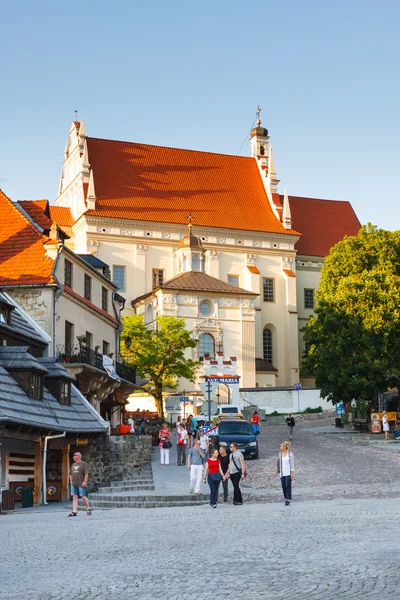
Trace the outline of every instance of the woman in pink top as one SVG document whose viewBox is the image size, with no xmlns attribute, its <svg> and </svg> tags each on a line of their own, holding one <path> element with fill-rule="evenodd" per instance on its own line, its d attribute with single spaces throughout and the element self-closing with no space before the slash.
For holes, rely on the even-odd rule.
<svg viewBox="0 0 400 600">
<path fill-rule="evenodd" d="M 167 423 L 164 422 L 159 433 L 159 437 L 160 459 L 161 465 L 169 465 L 169 456 L 171 444 L 170 443 L 171 433 L 168 427 Z M 170 444 L 169 448 L 165 448 L 164 445 L 166 443 Z"/>
</svg>

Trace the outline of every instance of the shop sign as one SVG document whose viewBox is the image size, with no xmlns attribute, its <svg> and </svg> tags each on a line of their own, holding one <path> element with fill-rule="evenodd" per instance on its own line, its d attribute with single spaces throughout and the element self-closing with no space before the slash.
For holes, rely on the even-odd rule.
<svg viewBox="0 0 400 600">
<path fill-rule="evenodd" d="M 88 439 L 86 438 L 82 438 L 80 439 L 76 439 L 76 446 L 87 446 L 88 444 Z"/>
<path fill-rule="evenodd" d="M 371 413 L 371 421 L 381 421 L 382 419 L 382 413 L 380 412 L 373 412 L 375 413 Z M 397 414 L 394 410 L 394 412 L 388 412 L 386 413 L 389 421 L 395 421 L 397 418 Z"/>
</svg>

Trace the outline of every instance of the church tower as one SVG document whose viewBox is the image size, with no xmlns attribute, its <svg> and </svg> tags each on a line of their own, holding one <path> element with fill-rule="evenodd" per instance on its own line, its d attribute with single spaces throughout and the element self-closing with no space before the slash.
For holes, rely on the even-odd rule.
<svg viewBox="0 0 400 600">
<path fill-rule="evenodd" d="M 200 238 L 194 235 L 192 229 L 193 216 L 189 214 L 188 218 L 189 222 L 188 226 L 189 232 L 181 240 L 178 248 L 175 253 L 176 274 L 192 271 L 205 272 L 205 251 Z"/>
<path fill-rule="evenodd" d="M 260 165 L 264 167 L 268 166 L 268 158 L 269 150 L 268 143 L 269 139 L 268 130 L 261 126 L 260 112 L 262 110 L 259 106 L 256 114 L 258 115 L 257 122 L 257 126 L 251 130 L 250 140 L 251 150 L 252 157 L 259 159 Z"/>
</svg>

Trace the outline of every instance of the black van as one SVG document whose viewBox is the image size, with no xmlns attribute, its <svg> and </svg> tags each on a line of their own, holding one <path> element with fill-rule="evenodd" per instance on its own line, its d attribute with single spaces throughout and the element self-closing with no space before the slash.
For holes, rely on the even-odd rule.
<svg viewBox="0 0 400 600">
<path fill-rule="evenodd" d="M 215 441 L 217 447 L 223 446 L 227 447 L 228 453 L 230 444 L 234 442 L 238 444 L 238 450 L 242 453 L 244 457 L 250 457 L 256 459 L 259 457 L 259 451 L 257 437 L 248 421 L 241 419 L 221 419 L 218 425 L 218 431 L 216 435 L 212 436 Z"/>
</svg>

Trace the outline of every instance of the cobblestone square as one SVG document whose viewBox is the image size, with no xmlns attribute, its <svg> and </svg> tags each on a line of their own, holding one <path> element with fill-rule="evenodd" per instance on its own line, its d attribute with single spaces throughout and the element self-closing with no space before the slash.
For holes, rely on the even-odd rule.
<svg viewBox="0 0 400 600">
<path fill-rule="evenodd" d="M 398 538 L 399 532 L 398 449 L 378 448 L 341 436 L 316 435 L 308 430 L 310 424 L 298 427 L 292 442 L 297 463 L 293 505 L 284 507 L 278 482 L 271 477 L 278 443 L 286 434 L 285 427 L 264 427 L 260 442 L 261 460 L 247 462 L 249 473 L 246 483 L 247 501 L 243 506 L 219 505 L 215 511 L 208 506 L 173 508 L 96 510 L 90 518 L 81 512 L 76 519 L 67 519 L 65 508 L 56 505 L 43 509 L 0 516 L 0 572 L 2 600 L 15 600 L 25 596 L 32 600 L 131 599 L 151 600 L 159 598 L 200 600 L 226 598 L 318 600 L 398 597 Z"/>
</svg>

